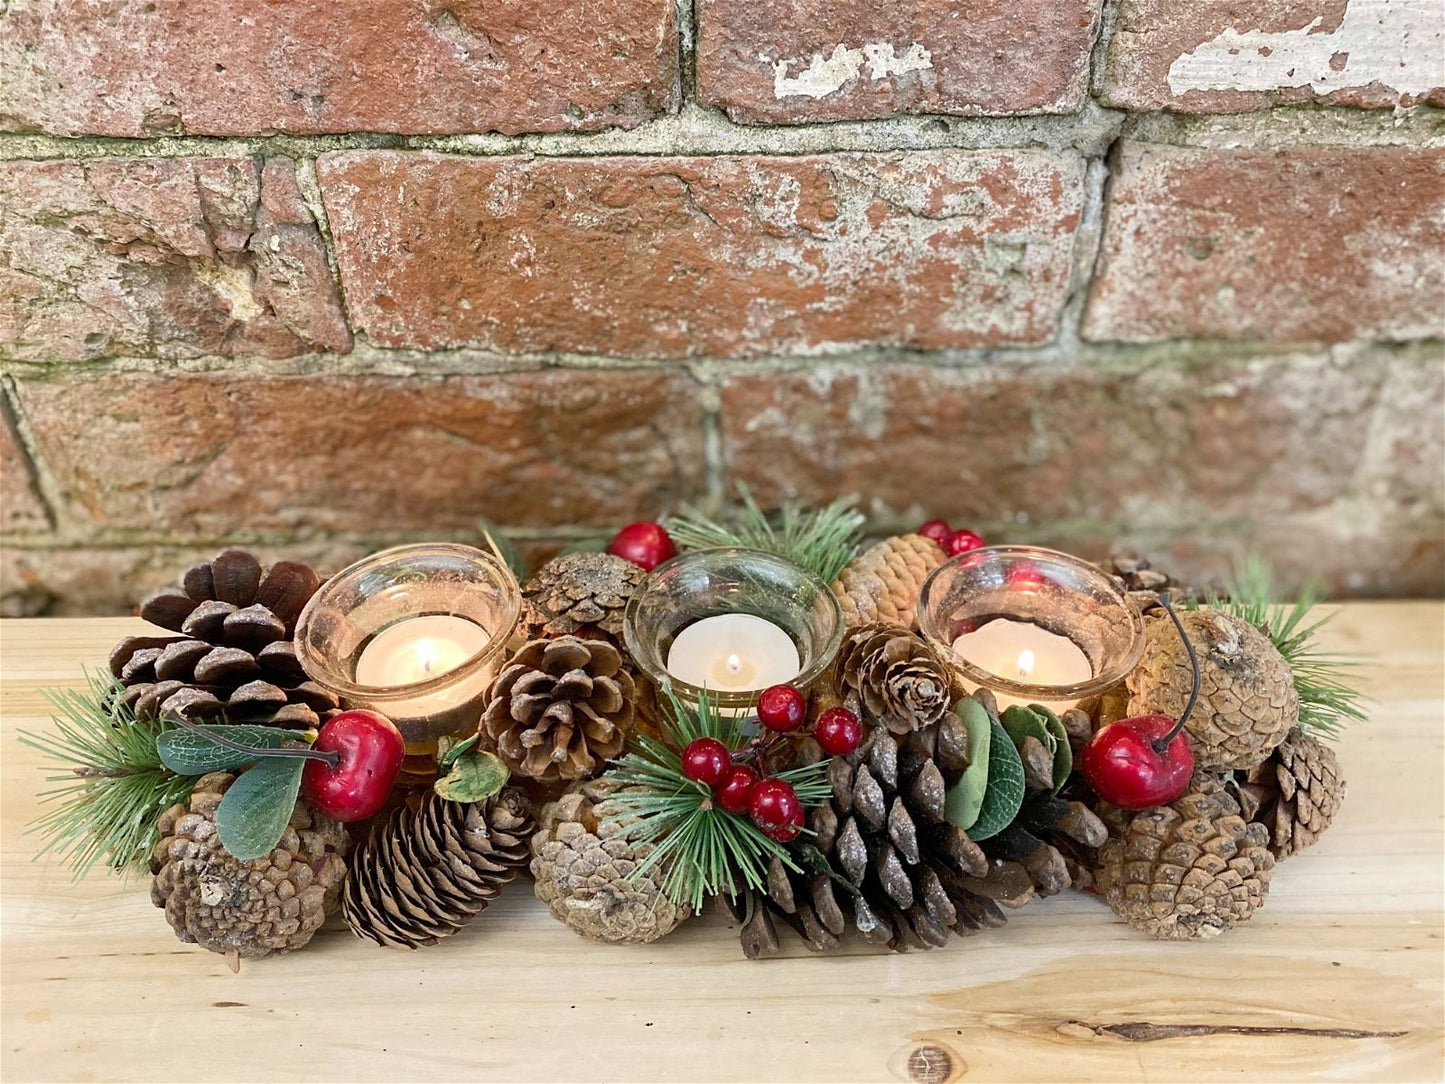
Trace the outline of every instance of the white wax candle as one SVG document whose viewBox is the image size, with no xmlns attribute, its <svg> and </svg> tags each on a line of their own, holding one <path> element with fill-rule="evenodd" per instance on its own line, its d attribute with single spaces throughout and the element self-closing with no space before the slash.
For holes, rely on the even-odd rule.
<svg viewBox="0 0 1445 1084">
<path fill-rule="evenodd" d="M 472 621 L 453 615 L 426 615 L 399 621 L 376 634 L 362 651 L 356 663 L 355 680 L 358 684 L 384 688 L 412 685 L 456 670 L 488 645 L 490 638 L 486 630 Z M 401 700 L 377 699 L 375 709 L 396 721 L 422 718 L 455 708 L 481 695 L 491 675 L 485 670 L 436 691 Z"/>
<path fill-rule="evenodd" d="M 1026 621 L 998 618 L 973 631 L 960 635 L 951 646 L 957 655 L 979 668 L 1006 679 L 1037 685 L 1067 686 L 1089 681 L 1093 676 L 1092 666 L 1082 650 L 1071 640 Z M 995 692 L 1000 709 L 1032 701 L 1026 699 Z M 1073 705 L 1074 700 L 1040 700 L 1057 711 Z"/>
<path fill-rule="evenodd" d="M 668 654 L 666 668 L 672 676 L 691 685 L 718 691 L 756 691 L 791 680 L 801 671 L 801 664 L 796 645 L 782 628 L 760 617 L 749 614 L 721 614 L 700 620 L 682 630 L 675 639 Z"/>
</svg>

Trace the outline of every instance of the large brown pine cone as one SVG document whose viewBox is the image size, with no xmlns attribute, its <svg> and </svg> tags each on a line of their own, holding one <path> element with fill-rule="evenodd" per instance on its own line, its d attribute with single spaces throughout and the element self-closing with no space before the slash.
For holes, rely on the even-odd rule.
<svg viewBox="0 0 1445 1084">
<path fill-rule="evenodd" d="M 443 799 L 432 790 L 424 791 L 415 805 L 399 807 L 386 822 L 377 824 L 354 854 L 344 898 L 344 915 L 354 934 L 383 946 L 414 949 L 458 933 L 482 912 L 527 861 L 528 840 L 534 827 L 526 799 L 516 788 L 509 788 L 481 803 L 465 803 Z"/>
<path fill-rule="evenodd" d="M 542 566 L 524 585 L 523 633 L 530 639 L 574 634 L 592 638 L 600 636 L 621 642 L 624 612 L 631 595 L 646 574 L 640 566 L 612 554 L 586 552 L 561 555 Z"/>
<path fill-rule="evenodd" d="M 481 731 L 515 772 L 545 782 L 591 778 L 605 768 L 606 761 L 620 754 L 634 717 L 634 680 L 624 668 L 620 650 L 609 642 L 565 636 L 550 640 L 535 640 L 525 645 L 506 664 L 489 691 Z"/>
<path fill-rule="evenodd" d="M 849 630 L 838 653 L 833 682 L 845 705 L 863 720 L 881 725 L 898 735 L 938 723 L 949 712 L 951 675 L 948 665 L 931 645 L 901 626 L 873 623 Z"/>
<path fill-rule="evenodd" d="M 1274 860 L 1263 824 L 1245 822 L 1239 805 L 1220 778 L 1200 773 L 1189 792 L 1171 804 L 1131 814 L 1106 808 L 1104 819 L 1118 826 L 1118 833 L 1100 846 L 1095 871 L 1097 888 L 1113 910 L 1132 925 L 1158 939 L 1209 939 L 1249 919 L 1267 897 Z"/>
<path fill-rule="evenodd" d="M 229 722 L 266 724 L 304 729 L 317 726 L 339 706 L 332 693 L 309 680 L 297 661 L 293 641 L 297 616 L 322 582 L 318 574 L 304 563 L 279 561 L 263 575 L 260 561 L 246 550 L 230 549 L 184 573 L 181 589 L 166 590 L 144 601 L 139 612 L 144 619 L 180 635 L 126 637 L 111 652 L 109 667 L 125 688 L 122 700 L 144 719 L 175 711 L 195 721 L 224 714 Z"/>
<path fill-rule="evenodd" d="M 286 831 L 270 855 L 243 863 L 220 844 L 214 817 L 223 796 L 236 777 L 220 771 L 199 777 L 186 804 L 167 809 L 159 821 L 160 840 L 153 853 L 151 896 L 181 940 L 226 955 L 234 971 L 242 958 L 258 958 L 303 947 L 339 904 L 350 840 L 343 826 L 298 800 Z"/>
<path fill-rule="evenodd" d="M 879 622 L 911 628 L 915 622 L 919 593 L 924 580 L 946 558 L 942 547 L 931 539 L 915 534 L 885 539 L 859 554 L 841 572 L 831 587 L 839 600 L 845 623 L 851 627 Z"/>
<path fill-rule="evenodd" d="M 1334 751 L 1295 728 L 1264 763 L 1250 770 L 1245 783 L 1239 787 L 1241 803 L 1249 819 L 1263 824 L 1269 834 L 1269 846 L 1277 859 L 1283 859 L 1313 844 L 1330 825 L 1345 796 L 1346 786 Z"/>
</svg>

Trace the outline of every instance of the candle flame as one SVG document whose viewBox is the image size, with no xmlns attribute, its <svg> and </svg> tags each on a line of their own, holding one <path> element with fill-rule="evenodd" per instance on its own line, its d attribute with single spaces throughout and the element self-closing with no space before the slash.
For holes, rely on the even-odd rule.
<svg viewBox="0 0 1445 1084">
<path fill-rule="evenodd" d="M 742 659 L 736 654 L 729 654 L 726 660 L 725 664 L 727 671 L 731 674 L 736 674 L 740 673 L 743 667 Z"/>
<path fill-rule="evenodd" d="M 434 642 L 427 637 L 416 641 L 415 650 L 418 663 L 425 674 L 431 676 L 435 665 L 438 659 L 438 651 Z"/>
<path fill-rule="evenodd" d="M 1031 675 L 1035 665 L 1035 653 L 1030 649 L 1025 649 L 1020 652 L 1017 661 L 1017 673 L 1020 678 L 1027 678 Z"/>
</svg>

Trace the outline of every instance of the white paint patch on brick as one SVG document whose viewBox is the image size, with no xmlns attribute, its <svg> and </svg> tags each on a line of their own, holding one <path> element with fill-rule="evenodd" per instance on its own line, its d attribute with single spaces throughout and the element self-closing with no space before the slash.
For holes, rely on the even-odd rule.
<svg viewBox="0 0 1445 1084">
<path fill-rule="evenodd" d="M 1315 33 L 1323 18 L 1316 18 L 1308 27 L 1282 32 L 1228 29 L 1172 62 L 1168 76 L 1169 87 L 1176 96 L 1191 91 L 1267 91 L 1308 86 L 1318 94 L 1379 83 L 1403 95 L 1422 95 L 1443 84 L 1442 52 L 1445 48 L 1445 27 L 1440 0 L 1351 0 L 1338 27 L 1331 33 Z"/>
<path fill-rule="evenodd" d="M 842 44 L 836 45 L 831 55 L 825 58 L 822 53 L 813 53 L 805 68 L 794 76 L 788 75 L 789 67 L 805 63 L 802 57 L 787 58 L 773 63 L 775 99 L 797 96 L 821 98 L 837 92 L 858 77 L 866 62 L 870 79 L 877 81 L 897 74 L 932 69 L 931 53 L 916 41 L 901 55 L 896 55 L 892 43 L 865 43 L 861 48 L 850 48 Z"/>
</svg>

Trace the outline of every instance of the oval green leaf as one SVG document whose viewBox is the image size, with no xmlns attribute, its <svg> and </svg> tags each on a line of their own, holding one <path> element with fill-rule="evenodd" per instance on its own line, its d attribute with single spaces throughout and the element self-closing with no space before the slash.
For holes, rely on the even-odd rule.
<svg viewBox="0 0 1445 1084">
<path fill-rule="evenodd" d="M 1025 780 L 1022 761 L 1008 733 L 1000 723 L 992 723 L 987 786 L 978 818 L 967 832 L 968 836 L 976 842 L 992 837 L 1009 825 L 1017 815 L 1022 805 L 1025 792 Z"/>
<path fill-rule="evenodd" d="M 1049 731 L 1055 738 L 1053 769 L 1054 784 L 1053 793 L 1057 794 L 1067 781 L 1072 770 L 1073 764 L 1072 750 L 1067 731 L 1060 717 L 1051 710 L 1041 705 L 1033 706 L 1043 713 Z"/>
<path fill-rule="evenodd" d="M 179 726 L 161 733 L 156 740 L 157 752 L 163 764 L 178 775 L 194 776 L 237 768 L 262 758 L 255 754 L 233 750 L 216 743 L 200 733 Z M 287 740 L 306 741 L 312 737 L 310 732 L 281 729 L 258 725 L 223 724 L 202 727 L 204 731 L 244 745 L 263 748 L 279 748 Z"/>
<path fill-rule="evenodd" d="M 269 758 L 261 761 L 236 779 L 223 797 L 216 811 L 215 818 L 220 843 L 238 860 L 249 861 L 269 853 L 281 839 L 294 811 L 305 762 L 302 758 Z"/>
<path fill-rule="evenodd" d="M 987 788 L 992 726 L 986 709 L 971 697 L 960 700 L 953 708 L 966 726 L 968 766 L 954 784 L 946 792 L 945 817 L 952 824 L 964 829 L 970 829 L 978 819 Z"/>
<path fill-rule="evenodd" d="M 490 752 L 463 754 L 453 761 L 447 774 L 434 783 L 434 790 L 442 798 L 458 802 L 480 802 L 498 793 L 509 779 L 510 770 L 502 760 Z"/>
</svg>

